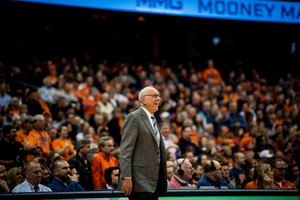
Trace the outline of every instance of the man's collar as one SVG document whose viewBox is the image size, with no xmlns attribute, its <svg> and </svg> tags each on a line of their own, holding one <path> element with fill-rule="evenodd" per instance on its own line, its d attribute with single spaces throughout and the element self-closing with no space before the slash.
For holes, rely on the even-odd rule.
<svg viewBox="0 0 300 200">
<path fill-rule="evenodd" d="M 106 183 L 107 190 L 108 189 L 113 189 L 111 186 Z"/>
<path fill-rule="evenodd" d="M 174 175 L 174 176 L 177 180 L 183 184 L 187 184 L 187 181 L 184 180 L 179 177 L 175 174 Z"/>
</svg>

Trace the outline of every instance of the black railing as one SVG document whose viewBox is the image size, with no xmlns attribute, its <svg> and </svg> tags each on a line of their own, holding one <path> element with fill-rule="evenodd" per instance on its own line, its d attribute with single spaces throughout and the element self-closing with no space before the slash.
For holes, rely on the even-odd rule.
<svg viewBox="0 0 300 200">
<path fill-rule="evenodd" d="M 173 189 L 169 189 L 167 194 L 159 196 L 163 199 L 165 197 L 181 197 L 193 197 L 197 196 L 202 197 L 201 200 L 205 200 L 204 196 L 219 196 L 220 200 L 224 199 L 228 199 L 229 196 L 249 196 L 249 200 L 253 196 L 259 196 L 263 199 L 268 196 L 272 197 L 276 196 L 280 196 L 283 200 L 287 197 L 297 200 L 300 199 L 300 190 L 256 190 L 248 189 L 250 190 L 242 189 L 239 190 L 235 189 L 221 189 L 217 190 L 211 189 L 183 189 L 177 190 Z M 122 192 L 114 190 L 97 190 L 93 191 L 72 191 L 60 192 L 56 192 L 24 193 L 16 193 L 0 194 L 0 200 L 9 199 L 31 200 L 44 199 L 79 199 L 77 198 L 91 199 L 98 198 L 96 199 L 107 198 L 125 198 L 125 196 Z M 258 198 L 254 200 L 259 200 Z"/>
</svg>

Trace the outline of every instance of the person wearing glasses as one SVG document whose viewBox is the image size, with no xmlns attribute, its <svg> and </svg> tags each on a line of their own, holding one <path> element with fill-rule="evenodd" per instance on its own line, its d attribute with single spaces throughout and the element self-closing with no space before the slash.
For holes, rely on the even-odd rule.
<svg viewBox="0 0 300 200">
<path fill-rule="evenodd" d="M 125 117 L 121 132 L 122 137 L 120 147 L 120 173 L 118 190 L 123 192 L 130 200 L 153 200 L 158 199 L 158 195 L 167 193 L 167 181 L 166 158 L 166 152 L 163 139 L 156 121 L 154 114 L 159 108 L 161 98 L 158 90 L 151 86 L 149 86 L 142 89 L 139 94 L 140 108 L 130 113 Z"/>
<path fill-rule="evenodd" d="M 198 189 L 204 186 L 215 186 L 216 188 L 220 188 L 220 186 L 226 186 L 230 189 L 232 189 L 227 183 L 226 181 L 222 180 L 222 175 L 223 175 L 221 166 L 219 162 L 215 160 L 211 159 L 205 163 L 204 167 L 204 171 L 205 173 L 202 178 L 198 181 L 196 185 Z"/>
<path fill-rule="evenodd" d="M 283 160 L 283 159 L 277 157 L 273 157 L 270 161 L 270 163 L 273 173 L 274 173 L 273 178 L 274 186 L 275 184 L 275 189 L 297 189 L 295 185 L 291 182 L 284 179 L 285 174 L 287 169 L 287 165 Z"/>
</svg>

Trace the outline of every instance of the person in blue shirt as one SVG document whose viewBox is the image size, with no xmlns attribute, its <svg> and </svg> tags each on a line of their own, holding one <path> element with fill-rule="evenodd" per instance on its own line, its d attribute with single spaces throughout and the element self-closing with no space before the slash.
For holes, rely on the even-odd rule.
<svg viewBox="0 0 300 200">
<path fill-rule="evenodd" d="M 51 190 L 55 192 L 58 191 L 84 191 L 84 188 L 78 183 L 79 181 L 79 176 L 78 176 L 75 174 L 71 174 L 70 166 L 68 162 L 64 159 L 57 159 L 53 164 L 53 172 L 55 176 L 55 177 L 52 182 L 50 182 L 47 186 L 52 189 Z"/>
<path fill-rule="evenodd" d="M 226 186 L 230 189 L 232 189 L 227 183 L 227 182 L 221 179 L 222 177 L 222 172 L 220 163 L 218 161 L 210 159 L 210 161 L 207 161 L 205 164 L 204 169 L 205 173 L 202 178 L 198 181 L 196 185 L 198 190 L 202 186 L 214 186 L 217 188 L 221 186 Z"/>
</svg>

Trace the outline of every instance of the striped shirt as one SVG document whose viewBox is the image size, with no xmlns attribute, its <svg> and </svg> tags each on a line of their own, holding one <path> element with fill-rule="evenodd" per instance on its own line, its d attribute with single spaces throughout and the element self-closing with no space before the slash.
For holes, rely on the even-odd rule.
<svg viewBox="0 0 300 200">
<path fill-rule="evenodd" d="M 12 191 L 12 193 L 18 193 L 31 192 L 35 192 L 34 185 L 33 185 L 25 179 L 25 181 L 16 186 Z M 38 192 L 51 192 L 52 190 L 48 187 L 41 184 L 38 184 Z"/>
</svg>

